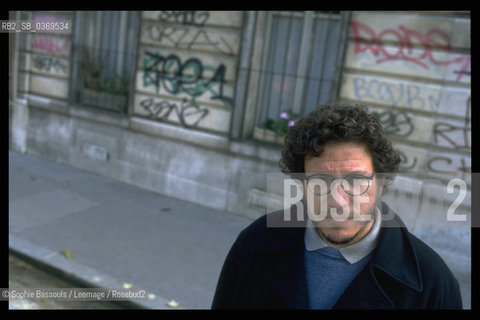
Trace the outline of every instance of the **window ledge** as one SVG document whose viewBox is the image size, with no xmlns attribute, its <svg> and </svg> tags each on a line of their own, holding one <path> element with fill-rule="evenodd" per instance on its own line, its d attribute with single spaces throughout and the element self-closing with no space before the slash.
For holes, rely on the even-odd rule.
<svg viewBox="0 0 480 320">
<path fill-rule="evenodd" d="M 163 137 L 169 139 L 183 142 L 201 147 L 231 154 L 255 158 L 259 160 L 275 163 L 280 159 L 281 145 L 268 145 L 258 141 L 236 141 L 232 140 L 228 137 L 190 129 L 179 126 L 133 116 L 130 119 L 130 128 L 135 131 L 151 135 Z"/>
<path fill-rule="evenodd" d="M 69 113 L 69 106 L 67 102 L 63 100 L 60 100 L 41 96 L 32 94 L 27 94 L 25 97 L 29 106 L 35 107 L 58 113 L 62 113 L 67 114 Z"/>
<path fill-rule="evenodd" d="M 256 128 L 255 140 L 247 141 L 235 141 L 226 136 L 200 131 L 166 123 L 155 121 L 134 116 L 129 117 L 124 114 L 119 114 L 78 105 L 72 105 L 65 101 L 53 99 L 35 95 L 28 95 L 27 100 L 29 106 L 73 117 L 119 127 L 146 134 L 184 142 L 193 145 L 235 155 L 249 157 L 268 162 L 277 163 L 280 158 L 281 146 L 283 141 L 283 137 L 277 135 L 273 140 L 270 138 L 276 134 L 272 131 Z"/>
<path fill-rule="evenodd" d="M 255 127 L 254 130 L 253 136 L 255 140 L 257 140 L 276 144 L 277 145 L 283 146 L 284 142 L 285 136 L 277 134 L 275 131 L 258 127 Z"/>
<path fill-rule="evenodd" d="M 72 105 L 63 100 L 54 99 L 36 95 L 29 94 L 26 98 L 29 106 L 38 108 L 72 117 L 84 119 L 98 122 L 110 125 L 128 128 L 128 119 L 125 114 L 116 114 L 112 112 L 102 110 L 79 105 Z"/>
<path fill-rule="evenodd" d="M 177 125 L 156 121 L 134 116 L 129 118 L 129 126 L 132 130 L 151 135 L 160 136 L 170 139 L 184 141 L 188 143 L 200 145 L 212 148 L 228 149 L 229 141 L 228 137 L 223 136 L 182 127 Z"/>
</svg>

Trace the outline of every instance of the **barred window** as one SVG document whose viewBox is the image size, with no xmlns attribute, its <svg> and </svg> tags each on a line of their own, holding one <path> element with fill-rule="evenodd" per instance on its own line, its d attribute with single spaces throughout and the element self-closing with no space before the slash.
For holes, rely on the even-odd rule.
<svg viewBox="0 0 480 320">
<path fill-rule="evenodd" d="M 76 11 L 74 40 L 75 64 L 73 72 L 72 97 L 76 104 L 108 110 L 120 113 L 126 113 L 135 70 L 135 57 L 139 25 L 139 13 L 134 11 Z"/>
<path fill-rule="evenodd" d="M 337 99 L 346 32 L 348 25 L 348 13 L 336 11 L 330 12 L 272 12 L 268 14 L 266 25 L 266 38 L 268 42 L 264 50 L 260 70 L 259 90 L 256 99 L 256 128 L 253 137 L 263 140 L 280 140 L 297 118 L 306 114 L 317 106 Z M 265 139 L 268 135 L 272 136 L 273 132 L 273 139 Z"/>
</svg>

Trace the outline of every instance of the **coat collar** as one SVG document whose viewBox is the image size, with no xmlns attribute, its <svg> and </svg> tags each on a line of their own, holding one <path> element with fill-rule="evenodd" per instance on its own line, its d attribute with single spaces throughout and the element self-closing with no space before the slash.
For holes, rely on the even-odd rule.
<svg viewBox="0 0 480 320">
<path fill-rule="evenodd" d="M 411 243 L 410 239 L 410 235 L 401 219 L 383 202 L 382 209 L 382 215 L 384 219 L 382 222 L 383 229 L 381 233 L 375 256 L 373 257 L 372 266 L 382 271 L 399 282 L 417 291 L 423 290 L 423 284 L 421 278 L 421 272 L 416 252 Z"/>
<path fill-rule="evenodd" d="M 308 298 L 304 260 L 304 236 L 306 217 L 305 210 L 297 216 L 297 208 L 303 209 L 305 207 L 294 205 L 290 213 L 291 221 L 284 222 L 285 212 L 281 210 L 267 215 L 265 232 L 255 248 L 258 253 L 269 256 L 269 271 L 265 275 L 271 285 L 276 291 L 291 308 L 308 309 Z M 421 274 L 416 253 L 410 242 L 408 233 L 402 221 L 386 204 L 382 202 L 382 228 L 379 241 L 368 270 L 375 279 L 375 269 L 380 270 L 400 283 L 418 291 L 422 290 Z M 376 284 L 369 283 L 376 289 L 367 302 L 373 304 L 383 301 L 386 306 L 393 306 L 391 301 L 377 281 L 372 281 Z M 356 291 L 349 287 L 344 295 L 351 295 Z M 367 299 L 363 290 L 360 294 Z"/>
</svg>

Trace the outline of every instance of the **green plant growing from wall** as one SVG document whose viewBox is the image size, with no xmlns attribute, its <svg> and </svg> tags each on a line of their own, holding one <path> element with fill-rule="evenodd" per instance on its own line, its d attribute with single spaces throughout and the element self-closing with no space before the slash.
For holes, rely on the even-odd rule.
<svg viewBox="0 0 480 320">
<path fill-rule="evenodd" d="M 293 126 L 295 122 L 300 116 L 299 114 L 295 113 L 290 109 L 283 112 L 279 115 L 278 119 L 273 119 L 269 118 L 262 123 L 261 128 L 273 131 L 282 136 L 287 134 L 289 128 Z"/>
</svg>

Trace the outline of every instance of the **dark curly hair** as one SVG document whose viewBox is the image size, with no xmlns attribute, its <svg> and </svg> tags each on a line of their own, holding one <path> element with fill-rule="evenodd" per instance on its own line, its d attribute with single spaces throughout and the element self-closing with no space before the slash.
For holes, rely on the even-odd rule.
<svg viewBox="0 0 480 320">
<path fill-rule="evenodd" d="M 373 166 L 376 173 L 385 173 L 384 178 L 386 183 L 394 179 L 393 173 L 398 170 L 400 159 L 399 154 L 393 150 L 392 145 L 377 118 L 366 111 L 366 106 L 341 104 L 319 106 L 306 116 L 296 121 L 285 137 L 285 147 L 279 165 L 284 174 L 304 173 L 304 162 L 306 155 L 320 156 L 323 151 L 323 145 L 328 142 L 337 141 L 359 142 L 366 146 L 373 160 Z"/>
</svg>

